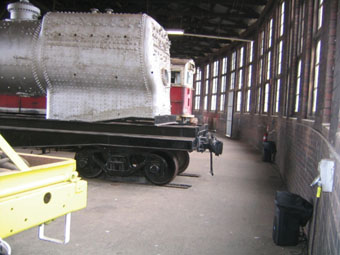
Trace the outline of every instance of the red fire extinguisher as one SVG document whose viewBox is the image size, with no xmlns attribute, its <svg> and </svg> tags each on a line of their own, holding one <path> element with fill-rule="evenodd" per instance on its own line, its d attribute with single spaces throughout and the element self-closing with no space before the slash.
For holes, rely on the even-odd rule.
<svg viewBox="0 0 340 255">
<path fill-rule="evenodd" d="M 263 136 L 263 142 L 267 142 L 268 138 L 268 132 L 265 132 Z"/>
<path fill-rule="evenodd" d="M 263 142 L 267 142 L 268 140 L 268 135 L 269 127 L 268 124 L 265 132 L 263 136 Z"/>
</svg>

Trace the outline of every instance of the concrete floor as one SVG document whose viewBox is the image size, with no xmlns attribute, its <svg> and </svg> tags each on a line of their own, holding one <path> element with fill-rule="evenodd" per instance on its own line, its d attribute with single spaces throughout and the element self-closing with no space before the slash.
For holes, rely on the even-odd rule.
<svg viewBox="0 0 340 255">
<path fill-rule="evenodd" d="M 214 159 L 215 176 L 209 175 L 209 153 L 191 153 L 191 161 L 187 172 L 202 175 L 198 178 L 178 176 L 173 182 L 193 185 L 188 189 L 182 189 L 139 184 L 119 183 L 106 180 L 88 180 L 88 208 L 72 214 L 71 241 L 65 246 L 37 240 L 37 228 L 31 229 L 6 239 L 12 248 L 12 254 L 17 255 L 25 254 L 46 255 L 69 254 L 130 255 L 172 255 L 176 254 L 187 255 L 252 255 L 269 254 L 282 255 L 295 254 L 296 248 L 284 248 L 275 245 L 272 240 L 272 225 L 274 214 L 274 201 L 275 191 L 283 188 L 277 170 L 270 164 L 262 162 L 260 153 L 246 145 L 236 141 L 222 139 L 224 143 L 224 154 Z M 49 225 L 46 230 L 48 235 L 61 238 L 62 234 L 63 220 L 59 219 Z"/>
</svg>

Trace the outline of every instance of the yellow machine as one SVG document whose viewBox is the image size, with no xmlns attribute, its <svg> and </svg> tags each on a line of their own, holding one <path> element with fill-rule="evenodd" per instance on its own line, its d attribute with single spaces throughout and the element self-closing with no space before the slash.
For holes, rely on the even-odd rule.
<svg viewBox="0 0 340 255">
<path fill-rule="evenodd" d="M 70 232 L 71 212 L 79 210 L 86 207 L 87 201 L 87 182 L 79 178 L 76 170 L 76 163 L 73 159 L 27 154 L 17 154 L 0 134 L 0 148 L 3 152 L 19 170 L 8 170 L 0 169 L 0 255 L 1 253 L 1 247 L 6 250 L 7 254 L 11 253 L 10 246 L 2 239 L 18 233 L 25 230 L 39 225 L 39 239 L 60 243 L 67 243 L 70 239 Z M 44 223 L 65 215 L 65 239 L 62 241 L 44 236 Z"/>
</svg>

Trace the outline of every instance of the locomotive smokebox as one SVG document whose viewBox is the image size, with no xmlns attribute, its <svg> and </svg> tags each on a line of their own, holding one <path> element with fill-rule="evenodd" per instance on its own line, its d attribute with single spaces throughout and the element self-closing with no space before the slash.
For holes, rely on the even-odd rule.
<svg viewBox="0 0 340 255">
<path fill-rule="evenodd" d="M 50 12 L 45 15 L 41 21 L 25 18 L 5 20 L 0 22 L 0 94 L 47 95 L 47 118 L 54 119 L 92 121 L 105 120 L 129 117 L 152 117 L 170 114 L 170 56 L 169 52 L 170 44 L 166 31 L 152 18 L 144 14 L 86 13 L 74 13 Z"/>
</svg>

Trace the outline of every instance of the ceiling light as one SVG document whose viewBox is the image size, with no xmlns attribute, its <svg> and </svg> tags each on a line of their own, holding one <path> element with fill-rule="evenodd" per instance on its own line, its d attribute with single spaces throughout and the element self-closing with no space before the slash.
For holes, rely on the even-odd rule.
<svg viewBox="0 0 340 255">
<path fill-rule="evenodd" d="M 254 40 L 248 39 L 246 39 L 231 37 L 216 36 L 210 35 L 194 34 L 189 33 L 185 33 L 182 35 L 187 36 L 195 37 L 206 38 L 222 40 L 238 41 L 247 42 L 251 42 Z"/>
<path fill-rule="evenodd" d="M 170 35 L 182 35 L 184 34 L 184 30 L 182 29 L 168 29 L 166 30 L 169 36 Z"/>
<path fill-rule="evenodd" d="M 168 29 L 166 30 L 169 36 L 170 35 L 178 35 L 194 37 L 205 38 L 221 40 L 237 41 L 248 42 L 253 42 L 253 40 L 249 39 L 238 38 L 234 37 L 227 37 L 221 36 L 207 35 L 199 34 L 185 33 L 183 29 Z"/>
</svg>

